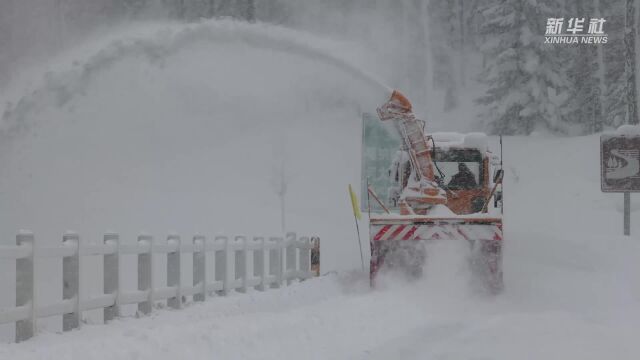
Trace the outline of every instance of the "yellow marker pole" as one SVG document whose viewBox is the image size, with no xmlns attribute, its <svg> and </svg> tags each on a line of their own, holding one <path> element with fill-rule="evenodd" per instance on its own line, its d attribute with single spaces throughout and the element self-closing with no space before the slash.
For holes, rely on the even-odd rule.
<svg viewBox="0 0 640 360">
<path fill-rule="evenodd" d="M 357 233 L 360 253 L 362 268 L 363 272 L 365 270 L 362 250 L 361 239 L 359 229 L 358 219 L 362 218 L 358 203 L 358 200 L 356 195 L 352 188 L 351 184 L 349 184 L 348 188 L 352 206 Z"/>
</svg>

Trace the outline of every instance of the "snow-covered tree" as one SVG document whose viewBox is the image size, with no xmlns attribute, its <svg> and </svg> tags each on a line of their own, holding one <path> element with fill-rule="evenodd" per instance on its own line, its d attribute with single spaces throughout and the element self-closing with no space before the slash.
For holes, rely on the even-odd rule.
<svg viewBox="0 0 640 360">
<path fill-rule="evenodd" d="M 123 0 L 123 5 L 124 11 L 127 15 L 132 16 L 137 16 L 147 5 L 147 0 Z"/>
<path fill-rule="evenodd" d="M 12 30 L 9 19 L 10 19 L 13 11 L 12 6 L 13 0 L 0 1 L 0 49 L 4 49 L 4 51 L 0 51 L 0 90 L 2 90 L 2 84 L 8 83 L 9 77 L 8 65 L 11 59 L 11 47 L 12 43 L 11 39 L 12 35 Z"/>
<path fill-rule="evenodd" d="M 486 66 L 481 75 L 481 82 L 487 86 L 486 93 L 476 100 L 486 108 L 481 116 L 488 131 L 503 134 L 528 134 L 539 129 L 558 131 L 558 95 L 567 84 L 567 80 L 560 70 L 559 59 L 552 46 L 544 44 L 545 19 L 554 17 L 557 5 L 550 1 L 505 0 L 486 5 L 482 11 L 485 21 L 482 32 L 487 38 L 481 49 L 487 58 Z"/>
<path fill-rule="evenodd" d="M 556 46 L 557 56 L 562 57 L 563 61 L 561 65 L 567 75 L 569 84 L 565 92 L 567 100 L 563 103 L 561 111 L 563 120 L 571 124 L 576 125 L 573 133 L 592 133 L 601 131 L 603 127 L 603 105 L 604 87 L 599 76 L 603 76 L 600 67 L 605 65 L 599 62 L 597 46 Z M 574 14 L 596 14 L 594 4 L 577 0 L 570 3 L 565 3 L 567 13 Z M 590 19 L 573 17 L 572 20 L 584 19 L 586 27 Z"/>
<path fill-rule="evenodd" d="M 608 35 L 608 43 L 603 48 L 603 69 L 605 82 L 604 87 L 603 108 L 603 121 L 605 126 L 616 128 L 626 122 L 626 118 L 627 106 L 624 51 L 625 47 L 624 43 L 625 23 L 625 0 L 599 0 L 600 10 L 601 16 L 606 18 L 606 32 Z"/>
<path fill-rule="evenodd" d="M 430 49 L 432 54 L 433 72 L 432 84 L 435 89 L 444 91 L 444 102 L 443 106 L 445 111 L 449 111 L 455 109 L 458 104 L 459 70 L 455 65 L 455 59 L 459 59 L 455 48 L 459 48 L 460 32 L 458 17 L 455 12 L 456 2 L 445 0 L 430 0 L 428 6 L 430 21 L 429 29 L 431 40 L 431 45 Z"/>
<path fill-rule="evenodd" d="M 407 38 L 410 45 L 406 45 L 407 65 L 407 69 L 408 73 L 413 75 L 408 76 L 408 86 L 414 99 L 422 104 L 426 104 L 429 90 L 428 67 L 432 65 L 429 56 L 429 49 L 427 23 L 427 11 L 426 4 L 420 0 L 403 1 L 405 8 L 404 12 L 407 25 Z"/>
<path fill-rule="evenodd" d="M 624 39 L 625 49 L 624 53 L 625 63 L 626 88 L 627 102 L 627 123 L 632 124 L 638 124 L 639 121 L 637 109 L 636 67 L 636 44 L 635 37 L 636 27 L 635 23 L 636 17 L 634 0 L 626 0 L 625 7 L 625 26 Z"/>
</svg>

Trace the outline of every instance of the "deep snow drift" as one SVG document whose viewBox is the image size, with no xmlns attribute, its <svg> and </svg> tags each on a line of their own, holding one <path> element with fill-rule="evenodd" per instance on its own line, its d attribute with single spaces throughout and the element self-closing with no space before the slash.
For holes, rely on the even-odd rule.
<svg viewBox="0 0 640 360">
<path fill-rule="evenodd" d="M 238 26 L 247 33 L 247 26 L 224 22 L 194 26 L 196 30 L 169 27 L 162 32 L 152 31 L 151 41 L 107 47 L 108 63 L 82 59 L 74 71 L 50 73 L 48 82 L 15 106 L 2 129 L 13 129 L 0 145 L 0 225 L 3 241 L 10 244 L 18 228 L 33 228 L 40 243 L 58 243 L 63 230 L 77 229 L 87 241 L 100 241 L 100 233 L 115 229 L 131 242 L 138 231 L 149 231 L 161 237 L 174 230 L 186 236 L 199 232 L 211 235 L 221 232 L 279 232 L 279 203 L 273 185 L 284 153 L 289 189 L 287 196 L 287 224 L 292 230 L 321 236 L 323 270 L 358 268 L 359 261 L 346 185 L 359 183 L 360 112 L 381 101 L 375 85 L 330 61 L 317 60 L 282 46 L 278 51 L 244 41 L 201 35 Z M 348 273 L 316 279 L 281 290 L 219 298 L 179 311 L 159 311 L 149 318 L 119 320 L 109 325 L 90 325 L 63 335 L 44 333 L 25 343 L 0 345 L 0 359 L 106 359 L 239 358 L 258 359 L 281 358 L 552 359 L 636 359 L 639 352 L 635 344 L 640 322 L 640 254 L 638 212 L 632 213 L 632 238 L 621 237 L 621 196 L 599 193 L 598 137 L 567 138 L 505 138 L 505 294 L 492 299 L 470 291 L 462 243 L 433 244 L 426 279 L 412 285 L 385 278 L 380 289 L 369 291 L 365 275 Z M 53 262 L 39 270 L 48 297 L 60 296 L 60 280 L 44 275 L 61 269 Z M 309 38 L 272 27 L 258 27 L 259 31 L 278 37 Z M 0 281 L 12 287 L 13 267 L 4 265 Z M 84 284 L 87 295 L 100 289 L 102 284 Z M 0 301 L 10 302 L 14 295 L 4 292 Z M 187 41 L 171 42 L 179 32 Z M 26 121 L 24 129 L 14 127 L 15 121 Z M 85 76 L 86 64 L 98 64 Z M 166 44 L 172 51 L 148 44 Z M 345 53 L 345 57 L 359 58 L 359 54 Z"/>
</svg>

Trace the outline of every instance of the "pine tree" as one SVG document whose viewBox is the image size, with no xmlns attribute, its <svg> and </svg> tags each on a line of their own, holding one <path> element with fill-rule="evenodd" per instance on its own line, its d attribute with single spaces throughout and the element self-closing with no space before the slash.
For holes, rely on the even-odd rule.
<svg viewBox="0 0 640 360">
<path fill-rule="evenodd" d="M 481 75 L 481 82 L 487 86 L 486 94 L 477 99 L 478 103 L 485 106 L 485 110 L 481 116 L 489 132 L 504 134 L 528 134 L 540 128 L 559 132 L 558 119 L 557 95 L 567 84 L 566 80 L 559 71 L 559 57 L 554 53 L 552 45 L 544 45 L 545 22 L 540 19 L 553 18 L 558 6 L 550 1 L 503 0 L 496 4 L 489 4 L 481 11 L 486 20 L 481 32 L 488 37 L 482 48 L 487 60 L 486 67 Z"/>
<path fill-rule="evenodd" d="M 8 0 L 0 2 L 0 49 L 4 49 L 4 51 L 0 51 L 0 92 L 2 89 L 3 85 L 7 83 L 10 78 L 10 72 L 8 68 L 11 61 L 12 37 L 12 30 L 10 21 L 13 10 L 13 0 Z"/>
<path fill-rule="evenodd" d="M 581 133 L 592 133 L 601 131 L 603 127 L 603 102 L 601 93 L 602 89 L 598 76 L 601 65 L 598 60 L 598 48 L 592 44 L 566 47 L 558 47 L 557 54 L 565 59 L 563 66 L 567 74 L 570 86 L 566 89 L 567 101 L 563 104 L 562 113 L 563 118 L 566 122 L 577 125 Z M 576 0 L 567 9 L 570 14 L 596 14 L 595 9 L 588 3 Z M 583 20 L 585 31 L 591 18 L 572 17 L 573 21 Z"/>
<path fill-rule="evenodd" d="M 603 53 L 605 87 L 604 106 L 604 125 L 616 128 L 625 122 L 626 112 L 626 90 L 624 56 L 624 43 L 623 39 L 624 35 L 625 18 L 624 13 L 624 1 L 616 0 L 600 0 L 602 10 L 601 13 L 607 20 L 605 27 L 608 38 L 606 49 Z"/>
<path fill-rule="evenodd" d="M 407 68 L 408 85 L 413 97 L 419 104 L 426 104 L 428 96 L 428 79 L 426 70 L 429 65 L 428 54 L 429 56 L 427 33 L 425 28 L 426 24 L 425 14 L 426 10 L 425 5 L 422 0 L 412 0 L 404 5 L 407 7 L 406 14 L 407 23 L 411 31 L 408 31 L 407 37 L 411 46 L 407 46 L 407 59 L 408 57 Z"/>
<path fill-rule="evenodd" d="M 256 1 L 254 0 L 246 0 L 245 9 L 245 19 L 250 22 L 255 22 L 256 18 Z"/>
<path fill-rule="evenodd" d="M 147 4 L 147 0 L 123 0 L 123 6 L 125 15 L 132 17 L 136 16 L 144 9 Z"/>
<path fill-rule="evenodd" d="M 635 63 L 636 65 L 635 32 L 635 16 L 636 18 L 634 0 L 626 0 L 625 25 L 624 39 L 625 49 L 625 67 L 626 83 L 627 105 L 627 122 L 630 124 L 638 124 L 637 103 L 636 74 Z"/>
</svg>

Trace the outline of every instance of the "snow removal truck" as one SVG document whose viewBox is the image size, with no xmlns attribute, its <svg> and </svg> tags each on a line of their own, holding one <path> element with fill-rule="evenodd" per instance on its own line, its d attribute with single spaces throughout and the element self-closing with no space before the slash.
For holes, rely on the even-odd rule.
<svg viewBox="0 0 640 360">
<path fill-rule="evenodd" d="M 370 275 L 372 287 L 378 273 L 391 269 L 399 271 L 411 278 L 419 278 L 428 259 L 427 253 L 428 243 L 434 241 L 463 241 L 469 244 L 469 263 L 475 283 L 490 293 L 499 293 L 503 287 L 502 258 L 503 231 L 502 224 L 502 179 L 501 158 L 488 150 L 488 137 L 484 134 L 426 133 L 425 122 L 416 118 L 409 100 L 398 91 L 394 91 L 388 101 L 377 109 L 378 118 L 365 114 L 363 126 L 363 210 L 368 211 L 371 254 Z"/>
</svg>

